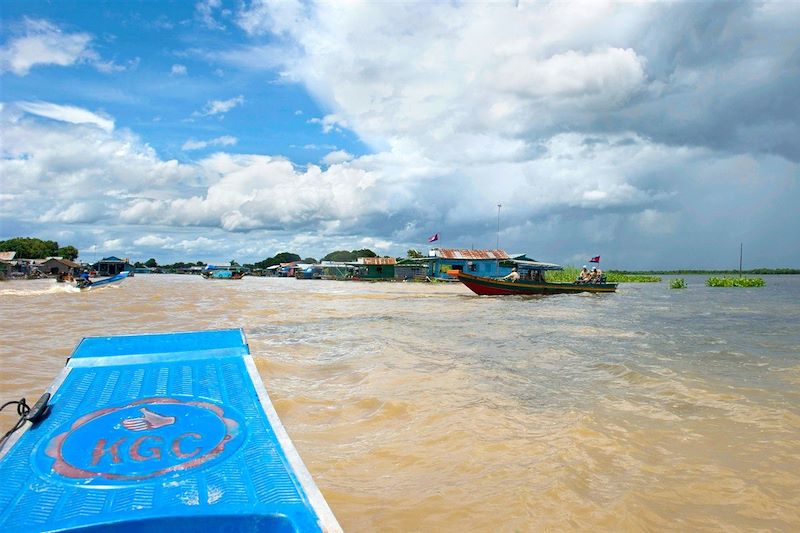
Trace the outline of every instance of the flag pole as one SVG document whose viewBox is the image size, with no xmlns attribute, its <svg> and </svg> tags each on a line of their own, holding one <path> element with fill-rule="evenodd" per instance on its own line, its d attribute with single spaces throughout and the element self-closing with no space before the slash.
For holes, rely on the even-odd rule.
<svg viewBox="0 0 800 533">
<path fill-rule="evenodd" d="M 743 249 L 743 245 L 744 244 L 740 243 L 740 252 L 739 271 L 739 276 L 741 279 L 742 275 L 742 261 Z"/>
<path fill-rule="evenodd" d="M 499 249 L 499 243 L 500 223 L 500 210 L 502 206 L 501 204 L 497 204 L 498 211 L 497 220 L 497 234 L 496 249 Z"/>
</svg>

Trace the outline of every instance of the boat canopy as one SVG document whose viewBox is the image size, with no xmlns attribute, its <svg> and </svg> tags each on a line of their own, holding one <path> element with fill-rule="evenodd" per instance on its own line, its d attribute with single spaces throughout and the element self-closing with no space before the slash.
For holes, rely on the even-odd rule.
<svg viewBox="0 0 800 533">
<path fill-rule="evenodd" d="M 547 263 L 529 260 L 509 260 L 508 262 L 514 263 L 516 265 L 521 269 L 530 270 L 563 270 L 562 266 L 557 264 Z"/>
</svg>

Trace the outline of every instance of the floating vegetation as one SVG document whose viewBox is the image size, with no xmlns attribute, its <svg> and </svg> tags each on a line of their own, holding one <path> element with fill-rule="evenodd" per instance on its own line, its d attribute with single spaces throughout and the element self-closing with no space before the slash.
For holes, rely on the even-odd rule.
<svg viewBox="0 0 800 533">
<path fill-rule="evenodd" d="M 682 289 L 687 287 L 686 283 L 684 279 L 682 278 L 676 278 L 670 281 L 670 288 L 673 289 Z"/>
<path fill-rule="evenodd" d="M 711 277 L 706 280 L 706 285 L 710 287 L 762 287 L 766 285 L 762 278 L 739 278 L 717 277 Z"/>
<path fill-rule="evenodd" d="M 657 283 L 661 281 L 660 277 L 651 275 L 633 274 L 629 274 L 612 271 L 607 271 L 605 275 L 607 283 L 646 282 L 653 282 Z M 556 282 L 573 282 L 578 278 L 581 269 L 576 267 L 568 266 L 559 271 L 547 271 L 545 275 L 547 281 Z"/>
<path fill-rule="evenodd" d="M 632 282 L 643 283 L 657 283 L 661 282 L 662 278 L 654 275 L 630 274 L 614 271 L 609 271 L 606 276 L 607 282 L 612 283 L 628 283 Z"/>
</svg>

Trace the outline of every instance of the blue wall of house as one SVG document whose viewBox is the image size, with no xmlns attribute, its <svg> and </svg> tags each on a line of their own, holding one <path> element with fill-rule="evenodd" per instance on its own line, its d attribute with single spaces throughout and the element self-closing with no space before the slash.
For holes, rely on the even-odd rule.
<svg viewBox="0 0 800 533">
<path fill-rule="evenodd" d="M 467 273 L 487 277 L 505 276 L 511 272 L 511 267 L 498 266 L 498 261 L 494 259 L 479 260 L 471 259 L 449 259 L 438 257 L 431 261 L 428 276 L 435 277 L 441 279 L 455 279 L 451 276 L 447 275 L 446 271 L 453 269 L 460 269 Z"/>
</svg>

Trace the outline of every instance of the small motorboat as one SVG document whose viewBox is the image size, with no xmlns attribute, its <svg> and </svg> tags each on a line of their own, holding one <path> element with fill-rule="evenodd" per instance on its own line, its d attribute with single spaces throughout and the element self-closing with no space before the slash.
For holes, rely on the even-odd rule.
<svg viewBox="0 0 800 533">
<path fill-rule="evenodd" d="M 120 273 L 110 277 L 94 280 L 90 280 L 82 278 L 76 279 L 76 286 L 82 290 L 90 290 L 114 284 L 117 284 L 123 281 L 129 277 L 129 271 L 122 271 Z"/>
</svg>

